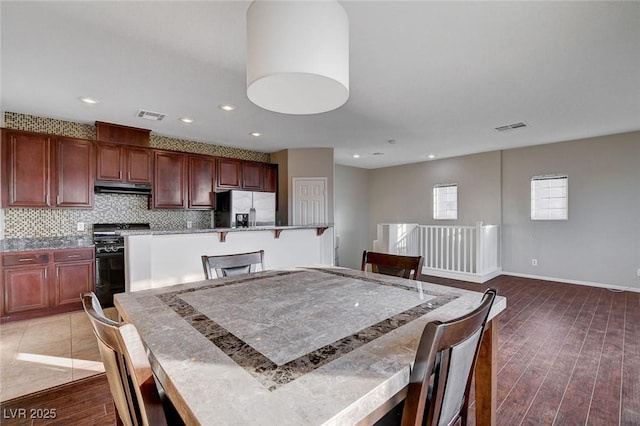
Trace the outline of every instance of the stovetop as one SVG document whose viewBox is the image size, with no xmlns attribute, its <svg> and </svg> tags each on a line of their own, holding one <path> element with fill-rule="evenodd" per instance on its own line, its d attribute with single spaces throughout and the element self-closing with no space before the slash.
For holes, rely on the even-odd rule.
<svg viewBox="0 0 640 426">
<path fill-rule="evenodd" d="M 93 231 L 94 239 L 96 236 L 115 235 L 116 231 L 127 230 L 150 230 L 150 223 L 103 223 L 101 224 L 93 224 Z"/>
</svg>

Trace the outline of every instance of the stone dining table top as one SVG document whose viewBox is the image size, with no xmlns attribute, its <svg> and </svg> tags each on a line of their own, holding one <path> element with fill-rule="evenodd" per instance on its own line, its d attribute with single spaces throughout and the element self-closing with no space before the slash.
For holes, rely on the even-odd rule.
<svg viewBox="0 0 640 426">
<path fill-rule="evenodd" d="M 188 424 L 219 425 L 335 425 L 356 424 L 408 385 L 410 369 L 423 328 L 429 320 L 446 320 L 465 314 L 479 305 L 483 293 L 341 268 L 295 268 L 177 285 L 156 289 L 115 295 L 115 304 L 123 319 L 135 325 L 149 349 L 153 370 L 178 411 Z M 506 299 L 500 296 L 494 303 L 490 319 L 506 308 Z"/>
</svg>

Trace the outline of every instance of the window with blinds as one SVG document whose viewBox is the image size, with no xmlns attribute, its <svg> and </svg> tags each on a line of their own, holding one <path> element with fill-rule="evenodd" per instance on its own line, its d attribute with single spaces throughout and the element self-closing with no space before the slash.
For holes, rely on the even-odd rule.
<svg viewBox="0 0 640 426">
<path fill-rule="evenodd" d="M 457 219 L 457 184 L 447 184 L 443 185 L 435 185 L 433 188 L 433 218 L 437 220 L 453 220 Z"/>
<path fill-rule="evenodd" d="M 555 175 L 553 176 L 534 176 L 531 180 L 531 220 L 568 220 L 568 176 L 564 175 Z"/>
</svg>

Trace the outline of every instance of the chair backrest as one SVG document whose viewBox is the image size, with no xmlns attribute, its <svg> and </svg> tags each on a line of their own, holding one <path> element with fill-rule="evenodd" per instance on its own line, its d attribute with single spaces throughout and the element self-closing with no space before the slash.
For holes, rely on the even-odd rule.
<svg viewBox="0 0 640 426">
<path fill-rule="evenodd" d="M 99 302 L 94 293 L 85 293 L 81 295 L 84 309 L 89 318 L 96 336 L 101 356 L 115 405 L 119 416 L 125 426 L 136 425 L 166 425 L 167 423 L 162 403 L 148 359 L 146 352 L 136 328 L 133 324 L 116 322 L 105 317 Z"/>
<path fill-rule="evenodd" d="M 427 324 L 420 340 L 413 368 L 411 372 L 410 383 L 402 417 L 402 425 L 431 425 L 446 426 L 456 424 L 466 425 L 471 383 L 482 336 L 489 313 L 497 293 L 495 289 L 489 289 L 485 293 L 480 306 L 470 313 L 459 318 L 445 322 L 434 321 Z"/>
<path fill-rule="evenodd" d="M 260 265 L 262 270 L 264 270 L 264 250 L 237 254 L 210 256 L 205 255 L 201 256 L 205 277 L 205 279 L 222 278 L 220 277 L 232 276 L 250 273 L 256 271 L 255 265 Z"/>
<path fill-rule="evenodd" d="M 374 252 L 364 250 L 361 267 L 362 272 L 366 270 L 366 265 L 371 264 L 371 272 L 400 277 L 417 279 L 422 270 L 423 260 L 423 256 L 406 256 Z"/>
</svg>

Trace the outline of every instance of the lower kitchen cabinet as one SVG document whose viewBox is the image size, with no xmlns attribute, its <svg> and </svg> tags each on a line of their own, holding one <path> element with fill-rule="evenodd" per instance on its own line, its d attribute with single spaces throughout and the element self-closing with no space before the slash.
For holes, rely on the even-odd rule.
<svg viewBox="0 0 640 426">
<path fill-rule="evenodd" d="M 12 253 L 2 255 L 3 272 L 0 281 L 2 290 L 1 322 L 30 318 L 81 309 L 80 293 L 95 290 L 95 264 L 93 248 L 80 248 L 49 251 L 39 251 Z"/>
<path fill-rule="evenodd" d="M 37 266 L 29 266 L 6 268 L 4 272 L 4 298 L 5 305 L 3 310 L 6 315 L 18 314 L 23 312 L 44 310 L 49 308 L 48 265 L 39 265 Z"/>
</svg>

